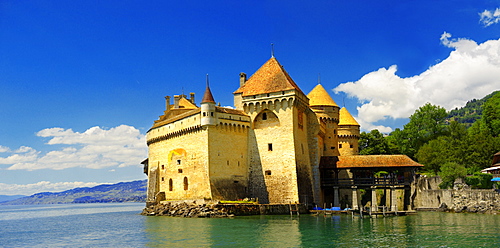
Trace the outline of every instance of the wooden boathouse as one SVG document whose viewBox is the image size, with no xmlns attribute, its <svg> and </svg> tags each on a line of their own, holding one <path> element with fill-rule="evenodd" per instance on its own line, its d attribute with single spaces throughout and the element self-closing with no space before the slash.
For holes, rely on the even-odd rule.
<svg viewBox="0 0 500 248">
<path fill-rule="evenodd" d="M 368 204 L 371 212 L 378 212 L 383 208 L 393 212 L 398 211 L 411 210 L 412 203 L 411 194 L 411 186 L 415 179 L 417 169 L 423 166 L 404 155 L 353 155 L 351 156 L 336 156 L 322 157 L 320 163 L 321 188 L 324 206 L 340 207 L 342 209 L 349 208 L 355 210 L 361 209 Z"/>
</svg>

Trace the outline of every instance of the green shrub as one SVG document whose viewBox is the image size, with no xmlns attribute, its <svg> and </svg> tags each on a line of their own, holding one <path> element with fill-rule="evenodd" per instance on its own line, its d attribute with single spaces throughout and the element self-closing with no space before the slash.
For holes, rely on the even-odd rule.
<svg viewBox="0 0 500 248">
<path fill-rule="evenodd" d="M 465 182 L 474 189 L 491 189 L 494 183 L 490 180 L 494 177 L 490 174 L 489 174 L 477 172 L 470 176 L 465 178 Z"/>
</svg>

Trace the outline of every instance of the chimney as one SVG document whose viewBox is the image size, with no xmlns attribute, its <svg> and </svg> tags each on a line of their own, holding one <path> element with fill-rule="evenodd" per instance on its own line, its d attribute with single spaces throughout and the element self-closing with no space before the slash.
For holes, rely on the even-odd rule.
<svg viewBox="0 0 500 248">
<path fill-rule="evenodd" d="M 179 104 L 180 96 L 178 95 L 174 95 L 174 108 L 177 109 L 179 108 Z"/>
<path fill-rule="evenodd" d="M 194 99 L 195 93 L 192 93 L 191 91 L 190 96 L 190 102 L 193 104 L 195 104 L 195 97 Z"/>
<path fill-rule="evenodd" d="M 166 110 L 169 110 L 170 108 L 170 96 L 165 96 L 166 104 Z"/>
<path fill-rule="evenodd" d="M 244 73 L 242 72 L 238 75 L 240 75 L 240 87 L 241 87 L 246 83 L 247 79 L 247 75 Z"/>
</svg>

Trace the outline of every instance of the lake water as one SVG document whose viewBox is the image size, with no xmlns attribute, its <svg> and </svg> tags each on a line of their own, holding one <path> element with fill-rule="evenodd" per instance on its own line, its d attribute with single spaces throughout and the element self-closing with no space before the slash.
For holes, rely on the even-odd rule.
<svg viewBox="0 0 500 248">
<path fill-rule="evenodd" d="M 113 204 L 36 205 L 30 206 L 0 206 L 0 247 L 7 247 L 500 247 L 500 216 L 494 215 L 437 213 L 433 212 L 421 212 L 417 215 L 410 216 L 369 219 L 352 218 L 348 215 L 318 216 L 303 215 L 299 217 L 281 216 L 254 216 L 225 219 L 157 217 L 147 217 L 139 215 L 145 204 L 139 203 L 119 203 Z"/>
</svg>

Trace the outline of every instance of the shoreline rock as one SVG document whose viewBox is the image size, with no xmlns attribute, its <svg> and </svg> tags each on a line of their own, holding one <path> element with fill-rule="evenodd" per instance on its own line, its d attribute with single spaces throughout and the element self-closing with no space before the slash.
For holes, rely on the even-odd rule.
<svg viewBox="0 0 500 248">
<path fill-rule="evenodd" d="M 143 209 L 141 215 L 150 216 L 168 216 L 175 217 L 198 218 L 217 218 L 232 217 L 235 215 L 229 214 L 221 209 L 217 208 L 216 205 L 208 204 L 198 204 L 195 202 L 189 203 L 183 202 L 173 203 L 167 202 L 169 203 L 160 203 L 152 204 Z"/>
</svg>

